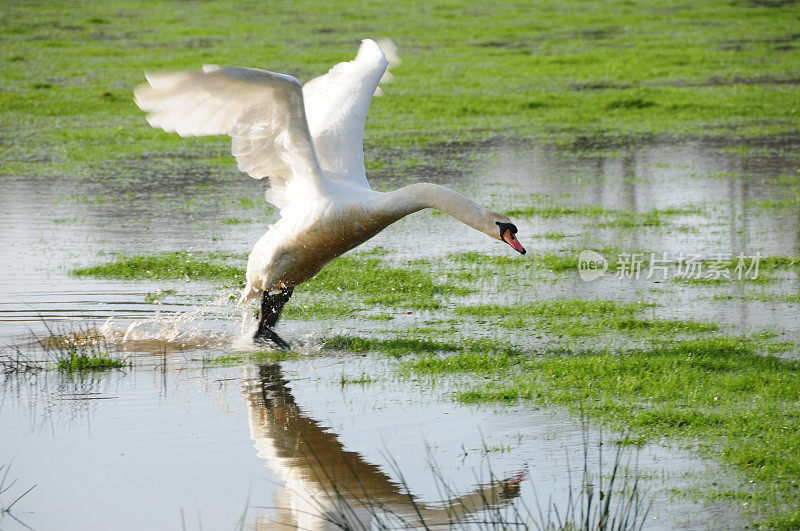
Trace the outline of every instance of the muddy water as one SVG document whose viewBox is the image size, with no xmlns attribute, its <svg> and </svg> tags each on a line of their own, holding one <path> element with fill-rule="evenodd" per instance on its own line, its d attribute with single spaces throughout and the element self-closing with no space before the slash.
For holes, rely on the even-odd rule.
<svg viewBox="0 0 800 531">
<path fill-rule="evenodd" d="M 194 282 L 126 282 L 70 278 L 69 268 L 105 260 L 113 252 L 135 253 L 189 249 L 246 252 L 275 212 L 250 209 L 231 199 L 260 197 L 262 184 L 228 172 L 196 173 L 168 179 L 155 161 L 144 161 L 88 178 L 3 176 L 0 182 L 0 268 L 0 344 L 27 346 L 32 332 L 40 337 L 84 323 L 104 328 L 113 347 L 134 361 L 134 368 L 84 377 L 63 376 L 54 372 L 4 377 L 0 407 L 0 464 L 13 460 L 11 476 L 37 488 L 15 508 L 15 515 L 36 529 L 131 528 L 231 528 L 243 515 L 249 526 L 269 528 L 272 521 L 307 527 L 321 527 L 320 515 L 336 505 L 325 497 L 337 485 L 352 508 L 351 516 L 369 523 L 375 513 L 362 508 L 361 485 L 386 508 L 412 520 L 414 508 L 400 483 L 404 480 L 418 509 L 432 522 L 443 516 L 442 497 L 478 516 L 490 510 L 514 511 L 553 500 L 563 506 L 571 483 L 577 487 L 583 465 L 583 427 L 561 412 L 524 408 L 468 407 L 451 403 L 446 385 L 397 379 L 390 361 L 319 351 L 319 331 L 359 331 L 359 323 L 286 322 L 281 327 L 307 355 L 278 364 L 225 368 L 208 366 L 201 361 L 242 347 L 239 313 L 217 288 Z M 600 228 L 579 217 L 517 219 L 521 239 L 533 252 L 609 246 L 673 253 L 798 254 L 800 228 L 797 210 L 762 206 L 792 193 L 784 177 L 797 172 L 796 144 L 773 149 L 688 143 L 639 147 L 609 156 L 576 155 L 538 147 L 491 150 L 471 171 L 437 179 L 499 209 L 529 205 L 532 198 L 639 211 L 701 204 L 701 212 L 669 218 L 690 230 Z M 662 314 L 696 317 L 753 329 L 770 326 L 796 338 L 800 313 L 795 305 L 754 300 L 717 301 L 715 289 L 734 293 L 740 286 L 705 287 L 608 277 L 587 284 L 572 273 L 519 290 L 515 297 L 548 296 L 660 297 Z M 730 507 L 696 504 L 668 492 L 721 474 L 712 463 L 698 461 L 690 452 L 654 445 L 642 449 L 637 460 L 654 503 L 648 528 L 705 527 L 738 519 Z M 397 223 L 367 245 L 387 248 L 389 259 L 417 257 L 420 249 L 437 258 L 466 249 L 498 255 L 508 250 L 446 218 L 423 213 Z M 768 287 L 778 294 L 796 294 L 800 286 L 795 272 Z M 589 466 L 597 468 L 598 429 L 589 426 Z M 376 381 L 366 385 L 341 385 L 343 376 L 357 379 L 366 373 Z M 145 297 L 159 289 L 175 289 L 156 306 Z M 230 225 L 221 222 L 229 217 L 253 217 L 259 222 Z M 549 231 L 567 235 L 557 240 L 527 237 Z M 323 471 L 334 470 L 339 481 L 332 481 Z M 131 188 L 130 173 L 143 183 Z M 5 517 L 2 528 L 18 526 Z"/>
</svg>

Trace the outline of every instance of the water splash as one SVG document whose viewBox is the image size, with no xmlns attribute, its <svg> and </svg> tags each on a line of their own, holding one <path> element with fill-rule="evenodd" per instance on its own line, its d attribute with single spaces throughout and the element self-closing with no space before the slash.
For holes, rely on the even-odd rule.
<svg viewBox="0 0 800 531">
<path fill-rule="evenodd" d="M 127 351 L 152 352 L 167 350 L 189 350 L 198 349 L 233 350 L 239 352 L 259 352 L 270 348 L 270 346 L 253 342 L 253 335 L 258 323 L 253 304 L 242 306 L 236 304 L 235 290 L 224 290 L 214 298 L 188 311 L 166 312 L 157 309 L 148 317 L 132 320 L 118 318 L 113 315 L 107 318 L 101 326 L 89 325 L 83 326 L 72 324 L 69 330 L 48 328 L 48 336 L 35 340 L 47 349 L 62 346 L 91 344 L 102 341 L 105 346 Z M 318 354 L 324 345 L 316 331 L 295 334 L 291 342 L 293 352 L 310 356 Z"/>
<path fill-rule="evenodd" d="M 99 330 L 108 342 L 121 346 L 154 346 L 178 348 L 185 348 L 226 345 L 232 343 L 242 335 L 241 330 L 234 334 L 225 329 L 231 322 L 231 317 L 237 310 L 232 300 L 233 290 L 224 290 L 215 298 L 189 311 L 173 313 L 163 313 L 158 309 L 152 317 L 134 320 L 126 326 L 116 320 L 113 316 L 108 318 Z"/>
</svg>

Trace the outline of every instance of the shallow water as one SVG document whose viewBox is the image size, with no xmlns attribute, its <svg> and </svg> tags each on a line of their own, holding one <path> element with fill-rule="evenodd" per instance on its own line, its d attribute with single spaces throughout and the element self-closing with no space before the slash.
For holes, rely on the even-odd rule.
<svg viewBox="0 0 800 531">
<path fill-rule="evenodd" d="M 488 501 L 503 488 L 490 480 L 521 481 L 519 491 L 497 501 L 498 507 L 510 510 L 507 504 L 528 504 L 535 516 L 534 499 L 545 506 L 551 498 L 563 507 L 570 485 L 578 486 L 583 462 L 583 432 L 579 424 L 563 415 L 528 407 L 492 409 L 454 405 L 444 394 L 420 383 L 394 380 L 384 361 L 323 356 L 277 364 L 202 370 L 192 367 L 190 352 L 183 352 L 166 371 L 154 365 L 82 378 L 43 373 L 34 381 L 6 382 L 2 405 L 3 448 L 13 450 L 12 476 L 28 487 L 33 477 L 37 487 L 15 515 L 31 527 L 68 529 L 101 528 L 130 529 L 177 527 L 183 517 L 188 527 L 225 528 L 233 526 L 249 503 L 247 520 L 261 529 L 277 522 L 306 528 L 324 528 L 321 515 L 335 504 L 324 501 L 335 485 L 349 499 L 363 500 L 363 487 L 372 499 L 409 518 L 415 510 L 405 494 L 396 466 L 428 523 L 442 517 L 440 490 L 445 484 L 461 500 L 481 491 Z M 725 522 L 730 516 L 677 499 L 664 506 L 666 486 L 689 484 L 685 475 L 705 466 L 687 452 L 652 446 L 639 451 L 638 464 L 657 503 L 649 520 L 654 529 L 697 518 L 696 526 L 709 517 Z M 375 385 L 340 385 L 342 374 L 357 377 L 363 373 L 389 377 Z M 591 467 L 597 467 L 599 434 L 593 432 L 588 446 Z M 606 472 L 614 458 L 610 445 L 606 450 Z M 365 525 L 372 519 L 372 511 L 359 512 Z M 442 479 L 437 487 L 433 466 Z M 626 452 L 624 464 L 636 457 Z"/>
<path fill-rule="evenodd" d="M 486 472 L 515 483 L 495 505 L 507 510 L 551 499 L 563 505 L 570 485 L 578 486 L 583 465 L 583 426 L 563 413 L 531 407 L 476 407 L 454 404 L 449 397 L 454 383 L 399 379 L 390 360 L 319 351 L 319 334 L 401 329 L 427 316 L 401 316 L 389 322 L 285 320 L 280 329 L 306 353 L 300 359 L 259 366 L 212 367 L 201 360 L 245 347 L 241 316 L 226 292 L 199 282 L 131 282 L 78 279 L 67 275 L 71 268 L 107 260 L 110 254 L 189 249 L 246 252 L 276 214 L 244 207 L 230 198 L 260 197 L 263 185 L 229 171 L 198 172 L 168 179 L 145 161 L 89 178 L 1 176 L 0 183 L 0 268 L 0 345 L 30 347 L 32 333 L 40 338 L 74 329 L 76 324 L 103 329 L 112 348 L 128 356 L 135 368 L 78 378 L 51 372 L 5 377 L 0 405 L 0 465 L 14 459 L 10 476 L 36 488 L 14 510 L 27 525 L 40 529 L 178 527 L 230 528 L 245 512 L 248 525 L 267 528 L 272 520 L 311 527 L 320 525 L 318 503 L 334 483 L 358 490 L 346 470 L 354 469 L 372 494 L 405 516 L 411 511 L 399 474 L 428 518 L 442 516 L 441 493 L 431 471 L 439 473 L 456 499 L 504 490 Z M 797 174 L 796 142 L 777 147 L 716 145 L 698 142 L 642 146 L 611 155 L 577 154 L 540 147 L 494 149 L 465 173 L 448 173 L 440 181 L 499 209 L 527 206 L 533 200 L 634 210 L 701 205 L 700 212 L 668 218 L 683 228 L 601 228 L 582 217 L 516 218 L 520 239 L 532 252 L 604 247 L 671 253 L 797 255 L 800 251 L 800 213 L 793 209 L 763 207 L 790 194 L 792 183 L 782 176 Z M 584 283 L 575 272 L 546 280 L 521 279 L 519 290 L 480 293 L 475 300 L 508 302 L 546 296 L 648 298 L 659 301 L 658 316 L 695 317 L 751 331 L 771 326 L 787 337 L 797 338 L 800 322 L 797 304 L 748 299 L 720 300 L 714 295 L 753 289 L 736 283 L 708 287 L 612 277 Z M 668 494 L 670 489 L 725 474 L 688 451 L 651 444 L 639 452 L 639 465 L 654 502 L 648 528 L 698 527 L 735 522 L 739 514 L 730 507 L 698 504 Z M 513 252 L 443 216 L 422 213 L 398 222 L 366 245 L 387 248 L 389 260 L 435 257 L 468 250 L 497 255 Z M 796 268 L 763 289 L 776 294 L 796 294 L 800 289 Z M 343 474 L 340 483 L 326 481 L 301 448 L 328 462 Z M 590 467 L 596 467 L 597 426 L 588 426 Z M 175 289 L 160 305 L 146 303 L 147 293 Z M 368 385 L 342 385 L 342 376 L 374 378 Z M 130 183 L 129 172 L 141 181 L 133 193 L 116 196 Z M 253 217 L 261 222 L 225 225 L 227 217 Z M 398 185 L 397 178 L 377 176 L 372 185 Z M 533 237 L 550 231 L 566 236 L 558 239 Z M 356 511 L 367 522 L 375 515 Z M 2 528 L 16 525 L 5 517 Z"/>
</svg>

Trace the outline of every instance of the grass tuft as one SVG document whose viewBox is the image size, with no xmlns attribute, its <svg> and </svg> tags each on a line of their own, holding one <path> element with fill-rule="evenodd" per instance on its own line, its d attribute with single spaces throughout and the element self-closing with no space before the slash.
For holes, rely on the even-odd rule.
<svg viewBox="0 0 800 531">
<path fill-rule="evenodd" d="M 82 353 L 73 347 L 65 350 L 56 361 L 56 368 L 60 371 L 69 372 L 100 371 L 121 368 L 127 365 L 123 360 L 111 357 L 108 353 Z"/>
<path fill-rule="evenodd" d="M 4 465 L 0 465 L 0 524 L 5 516 L 10 517 L 21 526 L 30 529 L 32 529 L 19 519 L 12 511 L 15 505 L 31 492 L 38 485 L 34 485 L 20 494 L 13 493 L 12 490 L 18 479 L 14 479 L 9 482 L 8 477 L 11 467 L 11 463 Z"/>
<path fill-rule="evenodd" d="M 70 331 L 54 329 L 47 323 L 43 323 L 49 335 L 43 338 L 35 338 L 37 343 L 43 347 L 54 361 L 56 370 L 68 373 L 79 372 L 102 371 L 130 366 L 129 362 L 111 355 L 105 337 L 96 329 L 73 324 Z"/>
</svg>

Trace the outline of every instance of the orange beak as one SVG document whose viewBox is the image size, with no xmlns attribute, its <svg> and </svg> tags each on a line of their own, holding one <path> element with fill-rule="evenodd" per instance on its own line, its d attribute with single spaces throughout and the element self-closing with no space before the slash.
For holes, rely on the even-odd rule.
<svg viewBox="0 0 800 531">
<path fill-rule="evenodd" d="M 522 254 L 526 254 L 526 250 L 522 246 L 510 229 L 508 229 L 502 234 L 502 239 L 518 252 Z"/>
</svg>

